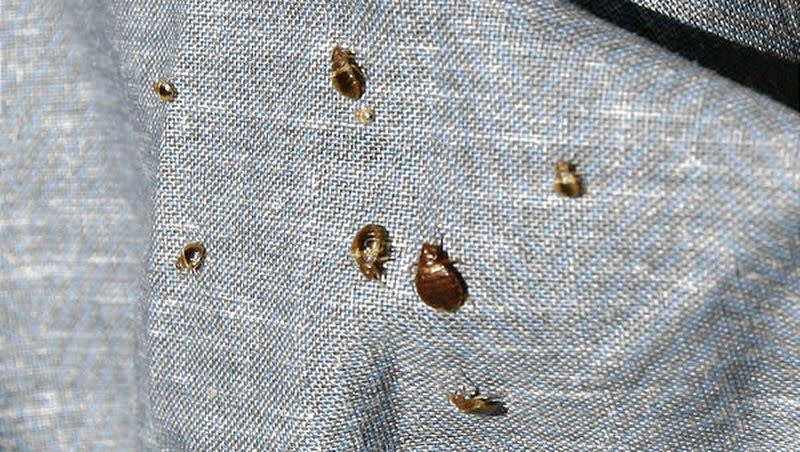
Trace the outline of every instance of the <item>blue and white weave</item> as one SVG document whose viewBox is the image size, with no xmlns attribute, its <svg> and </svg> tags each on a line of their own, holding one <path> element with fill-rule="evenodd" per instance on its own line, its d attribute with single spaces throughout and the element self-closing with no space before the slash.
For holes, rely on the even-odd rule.
<svg viewBox="0 0 800 452">
<path fill-rule="evenodd" d="M 68 450 L 784 450 L 797 448 L 800 431 L 800 114 L 563 1 L 350 0 L 342 2 L 171 1 L 66 2 L 1 0 L 0 27 L 0 450 Z M 797 62 L 799 9 L 786 2 L 643 0 L 639 4 L 734 41 Z M 456 314 L 436 313 L 417 299 L 407 271 L 422 243 L 440 235 L 466 280 L 471 297 Z M 387 264 L 386 285 L 365 282 L 347 252 L 358 228 L 372 222 L 384 225 L 392 236 L 395 260 Z M 368 75 L 367 92 L 357 103 L 341 96 L 329 85 L 330 51 L 336 43 L 351 49 Z M 462 414 L 443 396 L 467 380 L 504 398 L 509 413 L 488 419 Z M 555 161 L 572 160 L 587 184 L 584 198 L 562 199 L 552 191 Z M 173 265 L 182 245 L 202 241 L 209 252 L 198 274 L 178 273 Z M 166 76 L 180 91 L 174 103 L 159 102 L 150 85 Z M 374 124 L 359 124 L 353 112 L 366 104 L 377 112 Z"/>
</svg>

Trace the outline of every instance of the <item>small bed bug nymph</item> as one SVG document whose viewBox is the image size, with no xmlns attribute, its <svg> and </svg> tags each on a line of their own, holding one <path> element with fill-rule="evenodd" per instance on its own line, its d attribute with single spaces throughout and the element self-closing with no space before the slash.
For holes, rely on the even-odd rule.
<svg viewBox="0 0 800 452">
<path fill-rule="evenodd" d="M 583 193 L 583 189 L 580 176 L 577 174 L 573 165 L 566 161 L 559 161 L 556 165 L 556 176 L 554 186 L 554 190 L 560 195 L 573 198 L 580 197 Z"/>
<path fill-rule="evenodd" d="M 464 413 L 492 416 L 505 414 L 507 410 L 503 402 L 496 399 L 496 398 L 478 395 L 477 391 L 470 396 L 466 396 L 462 391 L 451 393 L 448 397 L 451 403 L 457 406 L 460 411 Z"/>
<path fill-rule="evenodd" d="M 355 116 L 358 121 L 364 124 L 369 124 L 375 121 L 375 113 L 372 107 L 368 106 L 364 106 L 355 112 Z"/>
<path fill-rule="evenodd" d="M 415 283 L 416 291 L 423 302 L 438 310 L 453 312 L 462 306 L 467 297 L 467 287 L 462 277 L 454 265 L 455 261 L 450 260 L 440 244 L 424 243 L 422 247 L 416 267 Z"/>
<path fill-rule="evenodd" d="M 390 248 L 390 241 L 388 233 L 384 227 L 376 224 L 369 224 L 360 229 L 353 241 L 351 248 L 351 255 L 355 260 L 361 272 L 366 276 L 368 280 L 375 279 L 379 279 L 383 272 L 383 264 L 389 260 Z"/>
<path fill-rule="evenodd" d="M 357 64 L 353 54 L 349 51 L 338 46 L 333 49 L 331 58 L 332 62 L 331 77 L 332 83 L 335 89 L 346 97 L 356 100 L 362 97 L 367 83 L 362 71 Z"/>
<path fill-rule="evenodd" d="M 173 83 L 168 80 L 162 79 L 153 83 L 153 89 L 156 93 L 161 101 L 173 101 L 177 96 L 177 90 Z"/>
<path fill-rule="evenodd" d="M 202 265 L 206 252 L 206 250 L 203 244 L 197 242 L 193 242 L 184 246 L 175 264 L 177 269 L 182 270 L 188 269 L 194 272 Z"/>
</svg>

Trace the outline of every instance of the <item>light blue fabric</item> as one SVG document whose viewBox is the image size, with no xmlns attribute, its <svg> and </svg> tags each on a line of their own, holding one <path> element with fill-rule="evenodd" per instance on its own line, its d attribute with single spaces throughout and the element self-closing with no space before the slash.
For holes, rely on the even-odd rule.
<svg viewBox="0 0 800 452">
<path fill-rule="evenodd" d="M 130 103 L 121 77 L 119 54 L 112 49 L 113 15 L 101 5 L 51 2 L 1 2 L 0 25 L 2 113 L 0 124 L 0 305 L 0 450 L 18 451 L 87 450 L 93 449 L 134 450 L 138 442 L 136 401 L 148 393 L 136 393 L 140 380 L 134 371 L 136 334 L 145 326 L 134 314 L 144 296 L 144 256 L 150 244 L 152 188 L 145 173 L 142 155 L 144 140 L 133 130 L 131 118 L 136 106 Z"/>
<path fill-rule="evenodd" d="M 800 115 L 565 2 L 305 2 L 277 5 L 258 2 L 153 2 L 117 0 L 113 4 L 3 1 L 2 10 L 2 117 L 0 135 L 0 450 L 788 450 L 798 442 L 800 259 Z M 422 243 L 440 235 L 469 285 L 470 298 L 456 314 L 437 313 L 417 299 L 408 274 Z M 365 281 L 347 252 L 359 227 L 374 222 L 387 227 L 395 250 L 383 284 Z M 368 76 L 366 96 L 354 103 L 331 89 L 330 52 L 336 43 L 351 49 Z M 509 413 L 490 419 L 461 413 L 444 396 L 466 381 L 503 398 Z M 554 166 L 560 158 L 574 162 L 586 185 L 586 196 L 568 200 L 553 193 Z M 173 265 L 183 244 L 204 242 L 209 254 L 198 273 L 178 272 Z M 790 22 L 774 34 L 758 29 L 759 49 L 791 49 Z M 150 86 L 159 78 L 172 79 L 180 94 L 172 103 L 160 102 Z M 374 124 L 357 123 L 353 113 L 366 104 L 377 112 Z M 741 24 L 719 7 L 717 26 Z M 663 13 L 682 12 L 672 0 Z"/>
</svg>

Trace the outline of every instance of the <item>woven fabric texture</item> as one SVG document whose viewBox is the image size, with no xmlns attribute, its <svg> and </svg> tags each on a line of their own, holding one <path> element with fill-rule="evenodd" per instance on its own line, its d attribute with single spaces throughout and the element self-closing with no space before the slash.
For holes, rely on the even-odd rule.
<svg viewBox="0 0 800 452">
<path fill-rule="evenodd" d="M 422 0 L 399 2 L 157 2 L 116 0 L 110 4 L 2 3 L 2 116 L 0 154 L 0 449 L 19 450 L 786 450 L 798 443 L 800 287 L 800 115 L 563 1 L 501 2 Z M 438 313 L 419 301 L 409 271 L 421 244 L 440 237 L 468 283 L 470 298 L 456 314 Z M 380 223 L 391 233 L 394 252 L 383 284 L 365 281 L 348 254 L 353 236 L 366 223 Z M 330 51 L 338 43 L 352 50 L 367 75 L 367 92 L 359 102 L 341 96 L 330 87 Z M 463 415 L 443 395 L 466 382 L 503 397 L 508 411 L 503 417 Z M 562 199 L 553 192 L 554 167 L 559 158 L 574 162 L 587 187 L 582 199 Z M 185 242 L 202 241 L 209 252 L 199 272 L 178 272 L 173 263 Z M 172 103 L 159 102 L 150 85 L 159 78 L 172 79 L 180 94 Z M 785 34 L 764 35 L 756 48 L 783 49 Z M 376 109 L 375 123 L 360 124 L 353 113 L 366 104 Z"/>
<path fill-rule="evenodd" d="M 632 0 L 634 3 L 678 20 L 688 25 L 702 29 L 743 45 L 765 51 L 796 62 L 800 62 L 800 3 L 793 0 L 788 1 L 774 0 L 759 1 L 737 0 L 698 0 L 690 3 L 684 0 Z"/>
<path fill-rule="evenodd" d="M 139 380 L 135 376 L 136 333 L 143 325 L 133 316 L 144 295 L 144 255 L 151 242 L 151 196 L 140 146 L 144 143 L 131 127 L 131 112 L 135 110 L 120 87 L 120 64 L 111 42 L 115 22 L 110 10 L 89 2 L 4 2 L 0 2 L 0 90 L 2 99 L 0 121 L 0 451 L 134 450 L 138 444 L 135 405 Z"/>
</svg>

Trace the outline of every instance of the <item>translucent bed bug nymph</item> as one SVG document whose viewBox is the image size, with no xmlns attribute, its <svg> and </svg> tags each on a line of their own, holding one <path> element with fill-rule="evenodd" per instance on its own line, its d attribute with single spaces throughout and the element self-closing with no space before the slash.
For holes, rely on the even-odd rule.
<svg viewBox="0 0 800 452">
<path fill-rule="evenodd" d="M 173 83 L 168 80 L 164 79 L 160 79 L 153 83 L 153 89 L 156 93 L 161 101 L 172 101 L 176 99 L 177 95 L 177 90 Z"/>
<path fill-rule="evenodd" d="M 554 186 L 554 190 L 559 194 L 563 196 L 574 198 L 582 196 L 583 190 L 581 179 L 577 173 L 574 166 L 570 163 L 562 160 L 556 163 L 556 174 Z"/>
<path fill-rule="evenodd" d="M 353 241 L 351 248 L 351 255 L 355 260 L 361 272 L 365 275 L 368 280 L 379 279 L 383 272 L 383 264 L 390 259 L 390 241 L 388 233 L 384 227 L 376 224 L 368 224 L 359 230 Z"/>
<path fill-rule="evenodd" d="M 375 121 L 375 112 L 373 108 L 369 106 L 365 106 L 355 111 L 355 116 L 358 121 L 364 124 L 369 124 Z"/>
<path fill-rule="evenodd" d="M 343 95 L 354 100 L 360 99 L 366 89 L 366 80 L 362 71 L 357 64 L 353 54 L 349 51 L 338 46 L 333 49 L 331 58 L 332 62 L 331 77 L 332 83 L 335 89 Z"/>
<path fill-rule="evenodd" d="M 423 302 L 438 310 L 453 312 L 462 306 L 467 297 L 467 288 L 464 280 L 454 265 L 455 261 L 450 260 L 440 244 L 424 243 L 422 247 L 416 267 L 415 283 L 416 291 Z"/>
<path fill-rule="evenodd" d="M 449 400 L 463 413 L 491 416 L 496 416 L 505 414 L 508 411 L 503 402 L 493 397 L 478 395 L 477 388 L 472 394 L 468 396 L 461 390 L 448 395 Z"/>
<path fill-rule="evenodd" d="M 182 270 L 187 270 L 196 271 L 202 264 L 206 254 L 206 250 L 203 244 L 197 242 L 193 242 L 184 246 L 175 264 L 177 269 Z"/>
</svg>

